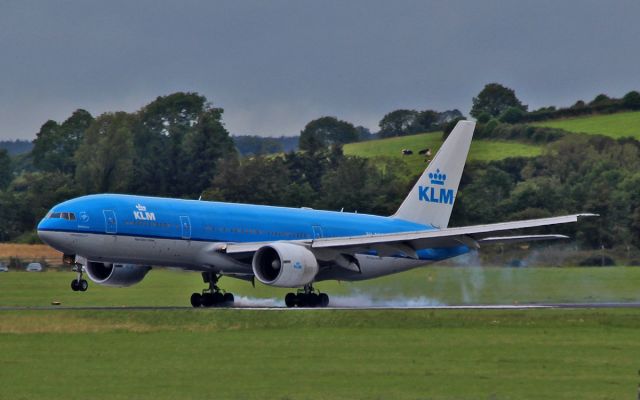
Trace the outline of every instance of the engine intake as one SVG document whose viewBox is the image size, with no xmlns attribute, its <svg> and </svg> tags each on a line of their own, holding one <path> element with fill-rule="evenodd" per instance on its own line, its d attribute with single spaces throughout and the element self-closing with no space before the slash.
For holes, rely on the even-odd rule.
<svg viewBox="0 0 640 400">
<path fill-rule="evenodd" d="M 280 287 L 300 287 L 312 282 L 318 272 L 319 268 L 317 260 L 313 253 L 305 247 L 299 245 L 288 243 L 274 243 L 262 247 L 254 254 L 252 265 L 254 274 L 260 282 L 268 285 Z"/>
<path fill-rule="evenodd" d="M 133 285 L 140 282 L 146 275 L 151 268 L 150 266 L 143 266 L 131 264 L 116 264 L 96 262 L 89 261 L 85 267 L 87 274 L 92 281 L 99 284 L 107 286 L 122 287 L 132 286 Z"/>
</svg>

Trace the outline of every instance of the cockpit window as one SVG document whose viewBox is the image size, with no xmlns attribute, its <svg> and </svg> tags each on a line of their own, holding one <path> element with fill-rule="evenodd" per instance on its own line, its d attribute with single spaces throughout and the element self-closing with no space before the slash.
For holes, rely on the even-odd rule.
<svg viewBox="0 0 640 400">
<path fill-rule="evenodd" d="M 53 212 L 49 214 L 49 218 L 52 219 L 63 219 L 72 221 L 76 220 L 76 218 L 75 213 L 67 212 Z"/>
</svg>

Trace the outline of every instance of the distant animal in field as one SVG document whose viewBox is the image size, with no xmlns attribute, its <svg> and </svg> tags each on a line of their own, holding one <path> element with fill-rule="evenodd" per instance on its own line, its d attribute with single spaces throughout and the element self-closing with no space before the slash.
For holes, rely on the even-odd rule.
<svg viewBox="0 0 640 400">
<path fill-rule="evenodd" d="M 402 155 L 412 155 L 413 153 L 413 151 L 409 149 L 402 149 Z"/>
<path fill-rule="evenodd" d="M 423 149 L 419 151 L 419 153 L 420 155 L 431 156 L 431 149 L 427 148 L 425 149 Z"/>
</svg>

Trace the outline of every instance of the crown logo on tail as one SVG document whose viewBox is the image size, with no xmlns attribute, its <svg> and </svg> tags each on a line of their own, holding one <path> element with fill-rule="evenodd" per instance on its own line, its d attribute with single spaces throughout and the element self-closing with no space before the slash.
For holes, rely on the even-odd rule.
<svg viewBox="0 0 640 400">
<path fill-rule="evenodd" d="M 429 173 L 428 176 L 432 185 L 444 185 L 447 178 L 446 174 L 440 173 L 440 169 L 437 169 L 435 173 Z"/>
</svg>

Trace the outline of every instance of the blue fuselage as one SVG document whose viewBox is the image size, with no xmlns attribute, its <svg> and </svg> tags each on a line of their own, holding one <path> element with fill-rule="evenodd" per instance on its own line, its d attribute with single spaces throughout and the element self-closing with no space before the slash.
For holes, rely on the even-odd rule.
<svg viewBox="0 0 640 400">
<path fill-rule="evenodd" d="M 177 199 L 110 194 L 103 194 L 79 197 L 56 205 L 38 225 L 38 232 L 60 232 L 103 235 L 125 236 L 139 238 L 179 240 L 187 241 L 236 243 L 285 241 L 403 232 L 435 229 L 428 226 L 393 218 L 361 214 L 304 209 Z M 459 255 L 468 251 L 468 247 L 460 246 L 455 248 L 437 249 L 423 249 L 417 252 L 420 259 L 434 261 Z"/>
</svg>

